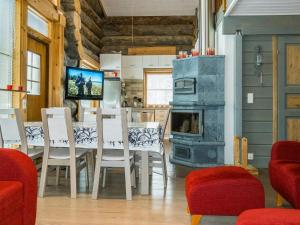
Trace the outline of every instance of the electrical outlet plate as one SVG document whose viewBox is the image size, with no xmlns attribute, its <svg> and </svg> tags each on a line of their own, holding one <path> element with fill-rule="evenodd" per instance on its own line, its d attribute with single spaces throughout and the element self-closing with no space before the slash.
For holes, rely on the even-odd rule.
<svg viewBox="0 0 300 225">
<path fill-rule="evenodd" d="M 252 153 L 248 153 L 248 160 L 253 160 L 254 158 L 254 154 Z"/>
<path fill-rule="evenodd" d="M 253 104 L 254 102 L 254 94 L 252 93 L 248 93 L 247 96 L 247 103 L 249 104 Z"/>
</svg>

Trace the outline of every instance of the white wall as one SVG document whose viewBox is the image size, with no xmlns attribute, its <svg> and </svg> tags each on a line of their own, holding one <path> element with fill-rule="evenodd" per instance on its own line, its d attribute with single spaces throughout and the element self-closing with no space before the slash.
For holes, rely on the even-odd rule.
<svg viewBox="0 0 300 225">
<path fill-rule="evenodd" d="M 225 125 L 225 157 L 225 164 L 233 164 L 234 160 L 233 157 L 233 153 L 235 130 L 235 117 L 236 119 L 235 113 L 236 109 L 235 104 L 235 78 L 236 74 L 235 65 L 236 55 L 235 57 L 236 43 L 236 35 L 222 35 L 223 25 L 222 21 L 218 27 L 217 26 L 215 39 L 216 41 L 216 50 L 217 54 L 221 55 L 225 55 Z"/>
</svg>

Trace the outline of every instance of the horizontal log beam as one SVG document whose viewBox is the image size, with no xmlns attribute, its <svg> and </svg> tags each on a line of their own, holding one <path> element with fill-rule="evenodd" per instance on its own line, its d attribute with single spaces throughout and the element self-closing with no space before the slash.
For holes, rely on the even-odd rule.
<svg viewBox="0 0 300 225">
<path fill-rule="evenodd" d="M 81 15 L 81 20 L 82 26 L 84 26 L 88 27 L 89 30 L 93 31 L 97 36 L 102 37 L 103 35 L 103 33 L 100 27 L 101 26 L 97 24 L 85 13 L 86 12 L 82 10 L 81 14 L 80 17 Z"/>
<path fill-rule="evenodd" d="M 133 27 L 133 31 L 134 35 L 139 36 L 149 35 L 168 36 L 172 36 L 183 35 L 194 34 L 195 26 L 190 24 L 184 25 L 136 25 Z M 103 25 L 103 31 L 105 36 L 130 36 L 132 33 L 132 27 L 133 26 L 129 25 L 109 24 L 111 25 Z"/>
<path fill-rule="evenodd" d="M 194 41 L 195 37 L 190 35 L 183 35 L 181 36 L 134 36 L 133 43 L 132 41 L 132 37 L 130 36 L 114 36 L 106 37 L 102 38 L 102 41 L 103 45 L 109 45 L 111 46 L 116 45 L 131 46 L 129 45 L 136 46 L 167 46 L 188 45 L 192 45 Z"/>
<path fill-rule="evenodd" d="M 196 16 L 147 16 L 145 17 L 134 17 L 133 19 L 134 25 L 176 25 L 183 24 L 187 25 L 188 24 L 192 25 L 196 25 Z M 132 23 L 132 17 L 107 17 L 105 21 L 105 24 L 114 24 L 127 25 L 131 25 Z"/>
<path fill-rule="evenodd" d="M 101 46 L 102 45 L 101 38 L 103 37 L 99 37 L 92 31 L 86 26 L 82 26 L 80 31 L 82 35 L 83 36 L 87 37 L 92 43 L 98 46 Z"/>
<path fill-rule="evenodd" d="M 101 47 L 100 49 L 101 46 L 94 45 L 88 38 L 82 35 L 81 38 L 83 46 L 88 49 L 96 55 L 99 55 L 101 51 Z"/>
<path fill-rule="evenodd" d="M 79 15 L 81 12 L 80 0 L 62 0 L 61 3 L 62 8 L 64 11 L 65 12 L 76 11 Z"/>
<path fill-rule="evenodd" d="M 93 52 L 88 49 L 84 47 L 83 46 L 84 53 L 88 56 L 92 58 L 94 60 L 98 62 L 99 62 L 99 56 L 94 54 Z M 81 58 L 84 59 L 84 58 L 85 57 Z"/>
<path fill-rule="evenodd" d="M 95 23 L 100 27 L 103 22 L 103 20 L 101 18 L 90 5 L 86 0 L 80 0 L 81 6 L 82 11 L 84 11 L 86 15 L 94 21 L 94 23 Z"/>
<path fill-rule="evenodd" d="M 106 16 L 103 6 L 101 2 L 101 0 L 86 0 L 86 1 L 94 10 L 98 15 L 101 18 L 105 18 Z"/>
</svg>

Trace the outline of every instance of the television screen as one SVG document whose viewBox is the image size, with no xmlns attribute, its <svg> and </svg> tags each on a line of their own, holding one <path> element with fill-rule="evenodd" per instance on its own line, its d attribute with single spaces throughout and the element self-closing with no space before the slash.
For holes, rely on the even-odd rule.
<svg viewBox="0 0 300 225">
<path fill-rule="evenodd" d="M 85 69 L 72 67 L 67 67 L 66 72 L 66 90 L 65 95 L 66 99 L 90 100 L 102 100 L 103 98 L 104 73 L 104 72 L 101 71 Z"/>
</svg>

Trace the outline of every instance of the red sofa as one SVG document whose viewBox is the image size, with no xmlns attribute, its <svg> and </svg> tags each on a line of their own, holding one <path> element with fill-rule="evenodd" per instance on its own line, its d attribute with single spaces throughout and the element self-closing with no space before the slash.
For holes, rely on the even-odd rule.
<svg viewBox="0 0 300 225">
<path fill-rule="evenodd" d="M 272 146 L 271 160 L 269 165 L 269 169 L 270 177 L 271 184 L 275 191 L 292 205 L 295 209 L 300 209 L 300 142 L 292 141 L 279 141 Z"/>
<path fill-rule="evenodd" d="M 299 225 L 300 223 L 300 210 L 290 209 L 254 209 L 252 210 L 248 210 L 244 212 L 239 216 L 236 224 L 239 225 Z"/>
<path fill-rule="evenodd" d="M 35 225 L 36 215 L 37 193 L 37 172 L 32 160 L 24 154 L 18 151 L 9 149 L 0 149 L 0 225 Z"/>
</svg>

